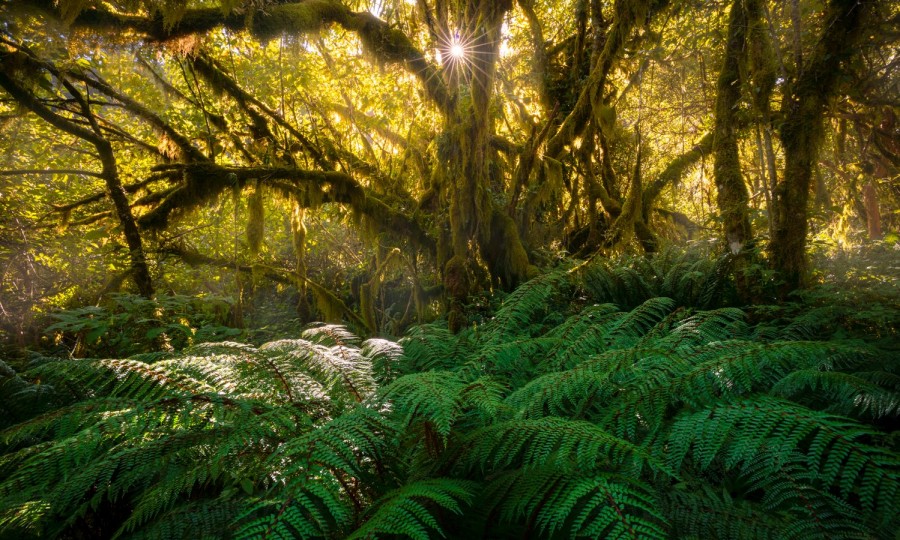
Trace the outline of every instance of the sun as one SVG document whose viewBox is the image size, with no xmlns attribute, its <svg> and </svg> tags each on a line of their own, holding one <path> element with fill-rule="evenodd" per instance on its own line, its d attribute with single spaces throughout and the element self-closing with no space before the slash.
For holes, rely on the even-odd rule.
<svg viewBox="0 0 900 540">
<path fill-rule="evenodd" d="M 457 42 L 451 44 L 449 51 L 452 58 L 459 59 L 463 59 L 465 56 L 465 50 L 462 44 Z"/>
</svg>

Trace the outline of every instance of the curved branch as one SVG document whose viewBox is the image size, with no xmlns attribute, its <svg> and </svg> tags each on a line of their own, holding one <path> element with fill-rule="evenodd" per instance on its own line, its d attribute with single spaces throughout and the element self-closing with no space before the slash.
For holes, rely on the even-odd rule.
<svg viewBox="0 0 900 540">
<path fill-rule="evenodd" d="M 309 206 L 327 202 L 347 204 L 355 211 L 370 218 L 386 231 L 401 232 L 422 246 L 433 250 L 436 242 L 415 219 L 396 210 L 374 196 L 351 176 L 345 173 L 334 171 L 314 171 L 284 168 L 240 167 L 225 167 L 206 162 L 186 165 L 181 168 L 187 183 L 172 192 L 153 210 L 141 217 L 139 221 L 142 227 L 157 229 L 164 228 L 173 213 L 192 209 L 233 187 L 241 187 L 251 180 L 256 180 L 297 196 Z M 409 208 L 415 204 L 410 201 Z"/>
<path fill-rule="evenodd" d="M 713 133 L 708 133 L 695 144 L 692 149 L 682 154 L 671 161 L 668 165 L 645 190 L 643 198 L 645 210 L 644 215 L 647 215 L 646 209 L 652 204 L 666 186 L 677 181 L 686 173 L 689 168 L 697 163 L 703 156 L 707 155 L 712 151 Z"/>
<path fill-rule="evenodd" d="M 222 27 L 235 31 L 247 30 L 258 39 L 265 41 L 283 33 L 298 35 L 312 33 L 335 23 L 347 30 L 357 33 L 365 48 L 378 62 L 401 65 L 406 71 L 418 78 L 429 97 L 444 114 L 451 114 L 455 108 L 455 101 L 440 76 L 438 67 L 428 60 L 407 35 L 368 12 L 355 12 L 335 0 L 307 0 L 298 2 L 270 5 L 248 17 L 240 13 L 223 14 L 220 8 L 188 9 L 175 24 L 166 24 L 162 16 L 146 17 L 122 14 L 95 8 L 82 11 L 71 23 L 71 27 L 121 35 L 126 29 L 154 41 L 165 41 Z M 32 0 L 21 4 L 29 4 L 59 17 L 53 2 L 46 0 Z"/>
<path fill-rule="evenodd" d="M 36 174 L 68 174 L 104 178 L 101 172 L 90 171 L 77 169 L 19 169 L 17 170 L 6 170 L 0 171 L 0 176 L 12 176 Z M 100 194 L 99 199 L 106 195 L 104 194 Z"/>
</svg>

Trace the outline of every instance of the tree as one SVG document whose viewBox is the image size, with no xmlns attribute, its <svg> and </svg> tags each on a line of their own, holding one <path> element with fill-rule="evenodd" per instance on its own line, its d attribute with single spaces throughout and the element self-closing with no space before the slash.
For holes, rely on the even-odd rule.
<svg viewBox="0 0 900 540">
<path fill-rule="evenodd" d="M 378 2 L 368 11 L 361 2 L 324 0 L 192 3 L 157 2 L 114 3 L 29 1 L 4 4 L 2 85 L 8 97 L 5 113 L 21 135 L 7 147 L 6 179 L 18 171 L 39 169 L 38 156 L 53 155 L 59 170 L 95 171 L 100 157 L 104 186 L 71 188 L 68 200 L 54 201 L 53 212 L 80 226 L 117 218 L 138 290 L 149 292 L 149 275 L 168 287 L 166 256 L 232 270 L 235 274 L 276 275 L 300 291 L 299 312 L 313 318 L 313 299 L 343 317 L 361 313 L 368 331 L 428 311 L 440 283 L 452 329 L 463 328 L 470 294 L 496 287 L 510 289 L 556 258 L 548 249 L 584 257 L 623 250 L 656 251 L 664 244 L 706 230 L 723 230 L 720 246 L 743 254 L 758 241 L 751 232 L 771 229 L 770 262 L 789 288 L 800 284 L 810 216 L 807 206 L 815 152 L 828 137 L 828 105 L 863 74 L 842 39 L 862 40 L 860 26 L 877 11 L 872 4 L 830 4 L 821 23 L 813 0 L 794 13 L 774 13 L 767 1 L 737 1 L 730 11 L 700 3 L 674 4 L 658 0 L 515 2 L 461 1 Z M 363 240 L 359 274 L 342 292 L 321 284 L 335 276 L 312 264 L 304 252 L 314 247 L 316 231 L 306 226 L 322 212 L 345 215 Z M 17 108 L 36 111 L 55 133 L 88 135 L 72 154 L 53 152 L 36 140 L 48 134 Z M 250 221 L 240 241 L 231 222 L 226 239 L 212 240 L 197 228 L 222 226 L 223 216 Z M 867 42 L 874 52 L 888 50 L 895 37 L 881 28 Z M 382 286 L 401 275 L 408 292 L 401 299 Z M 869 56 L 869 73 L 877 73 L 894 60 Z M 876 139 L 888 164 L 893 153 L 881 134 Z M 716 161 L 711 184 L 705 172 L 709 155 Z M 822 189 L 837 192 L 841 184 L 833 179 Z M 865 119 L 876 109 L 865 102 Z M 859 129 L 875 130 L 874 120 Z"/>
<path fill-rule="evenodd" d="M 862 36 L 863 25 L 874 3 L 836 0 L 828 3 L 824 16 L 823 30 L 807 63 L 796 67 L 797 73 L 784 93 L 782 109 L 784 120 L 779 133 L 786 157 L 783 181 L 774 190 L 774 233 L 770 247 L 773 267 L 784 280 L 783 291 L 787 292 L 796 288 L 802 283 L 808 270 L 806 248 L 808 225 L 808 200 L 814 164 L 817 158 L 823 130 L 825 108 L 833 98 L 845 64 Z"/>
</svg>

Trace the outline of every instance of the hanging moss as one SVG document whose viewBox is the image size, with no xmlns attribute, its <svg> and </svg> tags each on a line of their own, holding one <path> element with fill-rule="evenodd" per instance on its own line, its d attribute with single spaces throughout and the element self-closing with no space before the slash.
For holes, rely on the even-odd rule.
<svg viewBox="0 0 900 540">
<path fill-rule="evenodd" d="M 378 263 L 374 272 L 368 282 L 361 284 L 360 289 L 360 310 L 363 319 L 371 332 L 377 332 L 379 327 L 376 315 L 375 305 L 387 272 L 403 265 L 403 256 L 399 248 L 392 248 Z"/>
<path fill-rule="evenodd" d="M 291 235 L 292 243 L 295 255 L 295 272 L 298 277 L 298 295 L 297 312 L 300 320 L 306 322 L 312 319 L 311 307 L 308 300 L 306 250 L 306 241 L 307 229 L 304 221 L 306 209 L 295 200 L 292 205 L 291 220 Z"/>
<path fill-rule="evenodd" d="M 643 224 L 642 211 L 643 205 L 642 201 L 643 193 L 641 168 L 642 164 L 642 148 L 640 131 L 637 131 L 636 140 L 637 149 L 634 167 L 628 195 L 620 213 L 608 231 L 606 244 L 608 247 L 623 246 L 626 250 L 635 236 L 637 222 Z M 643 233 L 648 232 L 642 228 Z"/>
<path fill-rule="evenodd" d="M 183 214 L 195 209 L 218 196 L 224 191 L 235 187 L 240 188 L 246 183 L 246 178 L 227 171 L 223 168 L 210 163 L 198 163 L 183 168 L 183 177 L 181 185 L 175 189 L 155 208 L 141 217 L 138 222 L 142 228 L 160 230 L 167 226 L 170 218 L 173 214 Z"/>
</svg>

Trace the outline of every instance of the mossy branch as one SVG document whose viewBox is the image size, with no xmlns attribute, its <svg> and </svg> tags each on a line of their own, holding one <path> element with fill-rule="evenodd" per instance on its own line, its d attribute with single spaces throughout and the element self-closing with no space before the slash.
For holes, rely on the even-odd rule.
<svg viewBox="0 0 900 540">
<path fill-rule="evenodd" d="M 81 11 L 70 23 L 71 27 L 109 34 L 114 33 L 122 35 L 123 31 L 131 31 L 142 37 L 157 41 L 165 41 L 209 31 L 221 27 L 236 31 L 246 30 L 259 40 L 268 40 L 283 33 L 298 35 L 313 33 L 334 24 L 357 34 L 369 54 L 379 63 L 399 64 L 418 79 L 429 97 L 444 114 L 451 114 L 455 108 L 455 101 L 439 75 L 437 66 L 430 62 L 406 34 L 368 12 L 355 12 L 339 2 L 328 0 L 307 0 L 300 2 L 269 5 L 249 16 L 237 12 L 225 13 L 219 8 L 186 9 L 176 21 L 166 21 L 162 15 L 149 16 L 134 16 L 97 8 Z M 53 14 L 59 20 L 64 20 L 54 2 L 43 0 L 31 0 L 21 3 Z"/>
<path fill-rule="evenodd" d="M 262 184 L 286 191 L 309 206 L 329 202 L 346 204 L 359 213 L 371 218 L 383 230 L 404 235 L 423 247 L 434 250 L 435 241 L 415 219 L 396 210 L 374 196 L 351 176 L 338 171 L 314 171 L 299 169 L 251 167 L 225 167 L 209 163 L 195 163 L 180 167 L 184 175 L 185 182 L 161 202 L 158 206 L 140 218 L 140 223 L 143 228 L 160 229 L 165 227 L 173 213 L 188 211 L 197 207 L 233 187 L 243 187 L 251 180 L 257 180 Z"/>
</svg>

